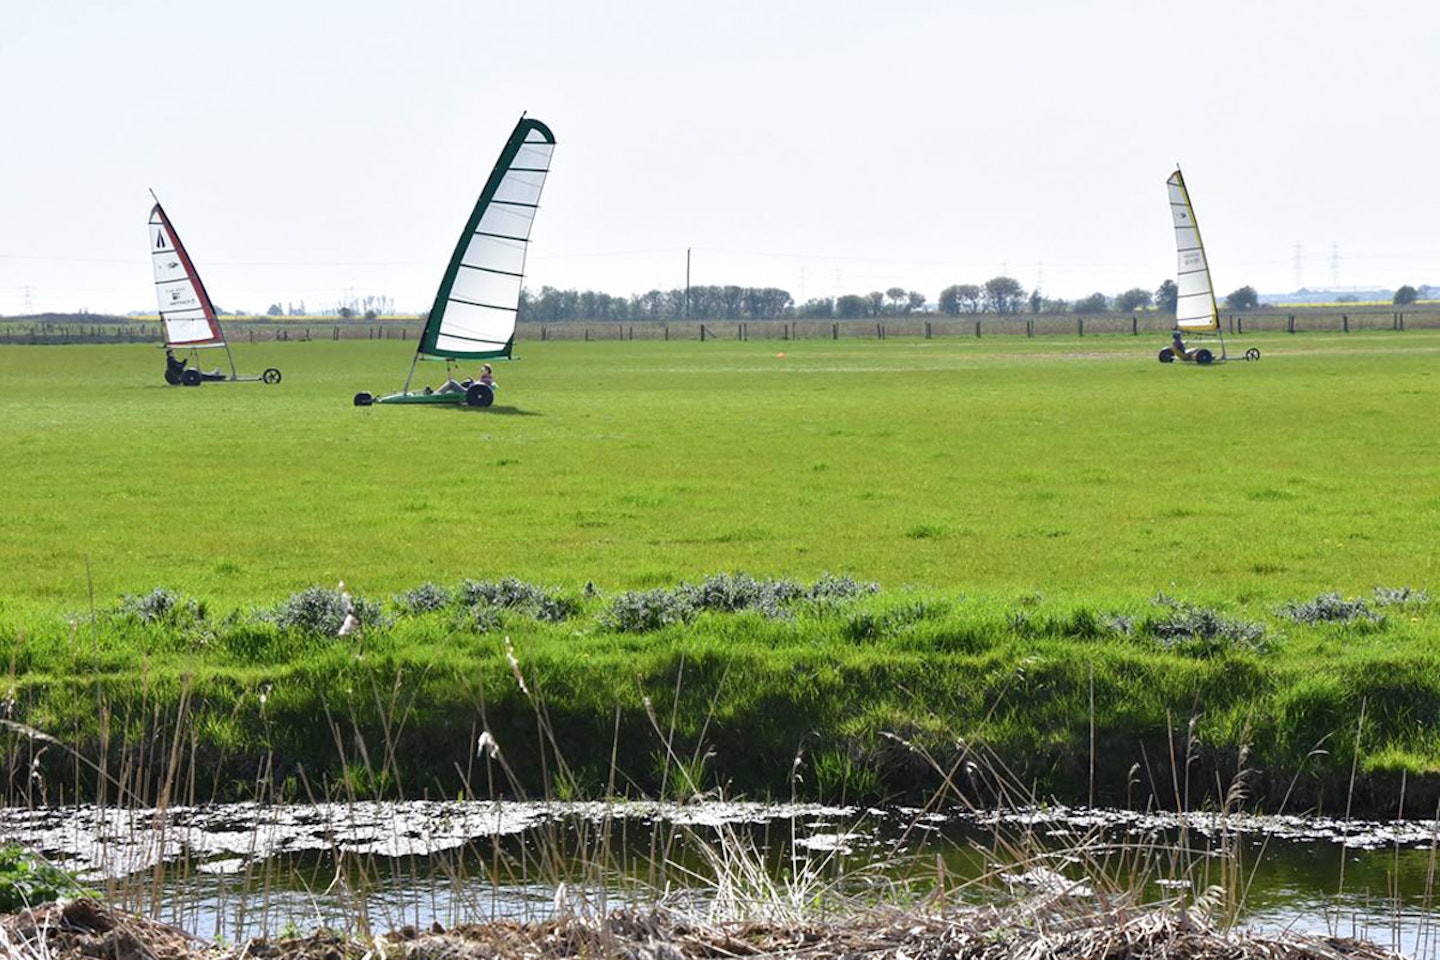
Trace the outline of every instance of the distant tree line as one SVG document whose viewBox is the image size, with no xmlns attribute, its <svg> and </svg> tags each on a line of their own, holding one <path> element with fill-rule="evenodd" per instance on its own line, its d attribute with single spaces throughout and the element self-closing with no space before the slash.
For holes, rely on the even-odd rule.
<svg viewBox="0 0 1440 960">
<path fill-rule="evenodd" d="M 930 311 L 925 293 L 896 286 L 886 290 L 813 298 L 798 305 L 789 292 L 779 288 L 714 285 L 651 291 L 626 297 L 590 290 L 563 290 L 544 285 L 538 292 L 522 290 L 518 319 L 534 322 L 592 321 L 767 320 L 792 318 L 850 320 L 903 316 Z M 955 284 L 942 289 L 933 309 L 945 317 L 969 314 L 1074 314 L 1129 313 L 1151 309 L 1174 314 L 1179 291 L 1173 279 L 1164 280 L 1155 291 L 1136 287 L 1111 296 L 1100 291 L 1073 301 L 1047 298 L 1039 291 L 1028 291 L 1013 277 L 998 276 L 979 284 Z M 1247 310 L 1258 307 L 1258 294 L 1248 285 L 1229 294 L 1224 301 L 1228 309 Z"/>
</svg>

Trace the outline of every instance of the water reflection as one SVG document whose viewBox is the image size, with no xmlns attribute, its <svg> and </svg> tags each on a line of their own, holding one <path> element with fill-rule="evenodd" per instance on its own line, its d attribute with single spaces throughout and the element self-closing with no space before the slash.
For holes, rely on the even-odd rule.
<svg viewBox="0 0 1440 960">
<path fill-rule="evenodd" d="M 905 889 L 980 902 L 1026 888 L 1079 897 L 1208 898 L 1216 911 L 1257 927 L 1364 937 L 1417 958 L 1438 956 L 1432 910 L 1439 827 L 1435 821 L 1381 822 L 1207 814 L 1185 816 L 1057 807 L 993 813 L 789 804 L 519 803 L 418 801 L 284 806 L 241 804 L 156 811 L 95 808 L 0 809 L 0 831 L 83 876 L 113 900 L 199 934 L 230 939 L 326 926 L 349 931 L 377 931 L 504 918 L 538 919 L 564 909 L 599 911 L 661 899 L 697 910 L 713 908 L 716 896 L 813 897 L 820 891 L 862 897 Z M 717 860 L 754 869 L 738 881 Z"/>
</svg>

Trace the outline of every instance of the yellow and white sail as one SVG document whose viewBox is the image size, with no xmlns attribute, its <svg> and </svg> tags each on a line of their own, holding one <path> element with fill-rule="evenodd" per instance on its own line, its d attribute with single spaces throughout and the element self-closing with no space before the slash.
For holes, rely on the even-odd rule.
<svg viewBox="0 0 1440 960">
<path fill-rule="evenodd" d="M 1178 262 L 1176 282 L 1177 287 L 1176 328 L 1187 332 L 1218 332 L 1220 328 L 1217 306 L 1207 261 L 1197 221 L 1181 172 L 1177 169 L 1167 180 L 1170 206 L 1174 223 Z"/>
</svg>

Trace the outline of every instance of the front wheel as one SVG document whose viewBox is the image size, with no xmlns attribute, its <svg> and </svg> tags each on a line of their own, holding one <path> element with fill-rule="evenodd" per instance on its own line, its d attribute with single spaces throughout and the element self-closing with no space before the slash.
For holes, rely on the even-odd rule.
<svg viewBox="0 0 1440 960">
<path fill-rule="evenodd" d="M 372 394 L 365 392 L 360 392 L 355 395 L 353 401 L 353 405 L 357 407 L 366 407 L 372 405 L 374 401 Z"/>
<path fill-rule="evenodd" d="M 1201 348 L 1195 351 L 1194 358 L 1196 363 L 1200 365 L 1208 365 L 1212 363 L 1214 358 L 1212 352 L 1205 348 Z"/>
<path fill-rule="evenodd" d="M 473 407 L 488 407 L 493 404 L 494 393 L 491 387 L 481 383 L 473 383 L 466 391 L 466 404 Z"/>
<path fill-rule="evenodd" d="M 1175 356 L 1174 352 L 1171 347 L 1166 347 L 1159 350 L 1158 357 L 1159 362 L 1168 364 L 1174 362 Z"/>
<path fill-rule="evenodd" d="M 280 371 L 274 367 L 265 369 L 262 375 L 263 382 L 267 384 L 277 384 L 281 382 L 282 376 Z"/>
<path fill-rule="evenodd" d="M 1246 361 L 1255 361 L 1259 359 L 1261 354 L 1258 348 L 1253 347 L 1246 350 L 1244 356 Z"/>
</svg>

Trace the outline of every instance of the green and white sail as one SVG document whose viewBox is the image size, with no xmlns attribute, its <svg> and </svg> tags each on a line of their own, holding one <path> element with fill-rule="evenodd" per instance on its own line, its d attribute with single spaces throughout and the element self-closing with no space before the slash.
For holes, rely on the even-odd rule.
<svg viewBox="0 0 1440 960">
<path fill-rule="evenodd" d="M 1176 282 L 1177 290 L 1176 327 L 1185 332 L 1218 332 L 1220 328 L 1218 312 L 1208 265 L 1198 225 L 1181 172 L 1178 168 L 1167 180 L 1170 206 L 1174 223 L 1178 262 Z"/>
<path fill-rule="evenodd" d="M 553 133 L 539 120 L 521 118 L 498 159 L 457 244 L 438 291 L 418 347 L 418 355 L 450 359 L 507 357 L 511 355 L 529 237 L 555 144 Z"/>
<path fill-rule="evenodd" d="M 149 222 L 150 247 L 159 312 L 165 331 L 166 346 L 205 347 L 226 346 L 215 309 L 195 268 L 166 214 L 157 199 L 150 213 Z"/>
</svg>

